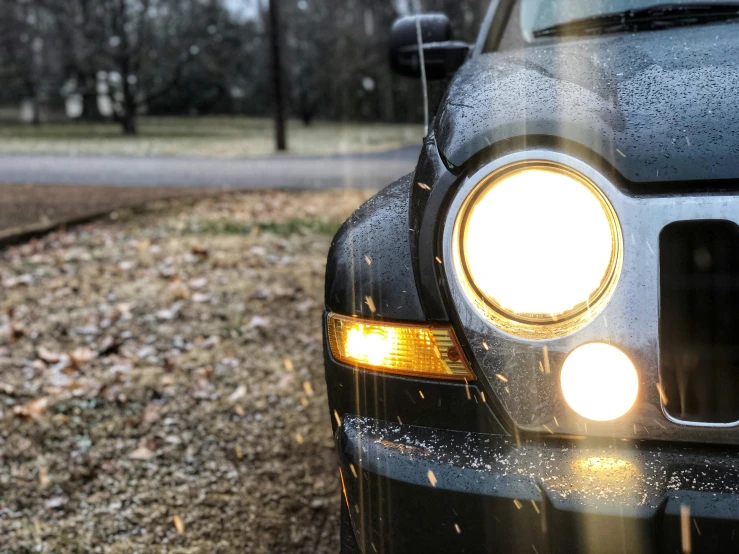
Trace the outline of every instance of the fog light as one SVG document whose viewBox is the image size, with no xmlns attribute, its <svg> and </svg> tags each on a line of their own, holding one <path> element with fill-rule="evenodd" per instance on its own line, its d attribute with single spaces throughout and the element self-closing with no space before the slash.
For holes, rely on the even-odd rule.
<svg viewBox="0 0 739 554">
<path fill-rule="evenodd" d="M 564 362 L 561 373 L 561 385 L 565 399 L 570 407 L 581 416 L 594 421 L 609 421 L 623 416 L 634 404 L 638 391 L 638 377 L 635 367 L 626 355 L 617 348 L 604 343 L 591 343 L 582 346 L 571 352 Z"/>
</svg>

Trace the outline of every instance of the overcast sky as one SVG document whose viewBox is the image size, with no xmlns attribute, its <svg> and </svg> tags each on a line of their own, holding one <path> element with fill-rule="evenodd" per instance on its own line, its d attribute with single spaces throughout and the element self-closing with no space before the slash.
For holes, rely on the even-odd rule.
<svg viewBox="0 0 739 554">
<path fill-rule="evenodd" d="M 225 0 L 226 5 L 236 14 L 243 19 L 253 19 L 257 17 L 258 13 L 258 0 Z"/>
</svg>

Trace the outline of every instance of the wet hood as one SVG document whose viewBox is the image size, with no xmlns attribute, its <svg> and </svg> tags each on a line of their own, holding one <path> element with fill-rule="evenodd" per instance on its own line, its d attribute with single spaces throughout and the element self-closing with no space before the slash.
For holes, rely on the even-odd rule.
<svg viewBox="0 0 739 554">
<path fill-rule="evenodd" d="M 475 57 L 462 68 L 454 80 L 436 122 L 436 137 L 441 154 L 455 166 L 462 166 L 472 155 L 495 143 L 516 137 L 537 135 L 566 139 L 587 147 L 607 160 L 625 179 L 637 183 L 739 179 L 739 24 L 724 24 L 568 41 L 546 46 L 531 47 L 513 52 L 485 54 Z"/>
</svg>

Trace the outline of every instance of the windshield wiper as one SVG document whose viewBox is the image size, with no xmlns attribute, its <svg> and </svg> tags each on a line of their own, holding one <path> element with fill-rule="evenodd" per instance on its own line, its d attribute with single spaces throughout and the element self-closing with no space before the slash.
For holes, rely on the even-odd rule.
<svg viewBox="0 0 739 554">
<path fill-rule="evenodd" d="M 691 25 L 697 25 L 728 21 L 739 18 L 739 3 L 717 3 L 713 4 L 703 3 L 668 3 L 653 6 L 646 8 L 605 14 L 574 20 L 538 30 L 533 31 L 534 38 L 561 36 L 576 36 L 625 32 L 634 32 Z"/>
</svg>

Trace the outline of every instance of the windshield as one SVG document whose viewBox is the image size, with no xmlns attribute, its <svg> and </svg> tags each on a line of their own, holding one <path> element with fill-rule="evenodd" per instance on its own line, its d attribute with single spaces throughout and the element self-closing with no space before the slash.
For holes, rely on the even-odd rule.
<svg viewBox="0 0 739 554">
<path fill-rule="evenodd" d="M 660 5 L 666 3 L 653 0 L 590 0 L 586 2 L 562 0 L 520 0 L 520 26 L 523 37 L 528 42 L 534 41 L 534 31 L 576 20 L 606 14 L 618 13 L 631 10 L 637 10 Z M 714 4 L 716 0 L 678 0 L 669 4 Z"/>
</svg>

